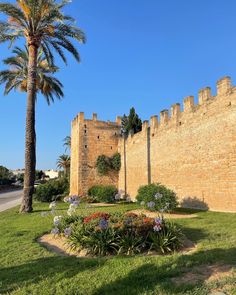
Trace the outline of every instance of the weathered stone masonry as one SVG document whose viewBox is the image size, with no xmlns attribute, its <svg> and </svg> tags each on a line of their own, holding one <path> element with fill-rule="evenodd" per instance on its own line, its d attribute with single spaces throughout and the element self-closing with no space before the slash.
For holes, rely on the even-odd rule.
<svg viewBox="0 0 236 295">
<path fill-rule="evenodd" d="M 92 120 L 88 120 L 84 119 L 84 113 L 79 113 L 77 117 L 72 121 L 71 142 L 71 170 L 70 193 L 73 194 L 86 194 L 90 187 L 97 184 L 112 184 L 117 185 L 118 181 L 118 173 L 110 173 L 106 176 L 101 177 L 97 172 L 95 165 L 98 156 L 103 154 L 109 156 L 111 156 L 118 151 L 118 144 L 120 129 L 121 118 L 117 117 L 117 122 L 106 122 L 97 120 L 97 115 L 93 114 Z"/>
<path fill-rule="evenodd" d="M 223 211 L 236 211 L 236 87 L 231 86 L 231 80 L 228 76 L 217 82 L 217 96 L 212 96 L 209 86 L 199 91 L 198 102 L 195 106 L 193 96 L 185 98 L 182 112 L 179 104 L 172 105 L 170 112 L 166 110 L 162 111 L 159 120 L 157 116 L 153 116 L 150 121 L 144 121 L 142 131 L 128 138 L 124 144 L 124 139 L 117 137 L 113 138 L 114 131 L 119 133 L 119 122 L 115 123 L 102 122 L 103 126 L 115 126 L 111 134 L 105 127 L 103 131 L 104 143 L 93 151 L 94 156 L 87 159 L 83 152 L 84 136 L 78 127 L 79 117 L 72 122 L 72 152 L 71 175 L 71 193 L 77 193 L 89 186 L 92 182 L 111 183 L 110 179 L 105 178 L 99 179 L 92 173 L 84 172 L 85 166 L 90 165 L 94 167 L 94 162 L 99 154 L 111 155 L 108 146 L 114 145 L 113 152 L 117 150 L 122 154 L 122 165 L 118 179 L 113 179 L 112 183 L 118 182 L 118 188 L 125 191 L 125 184 L 128 193 L 133 200 L 140 185 L 156 182 L 161 183 L 176 191 L 180 199 L 198 200 L 202 204 L 206 203 L 209 209 Z M 91 147 L 96 143 L 97 126 L 88 141 Z M 126 170 L 124 163 L 126 158 Z"/>
</svg>

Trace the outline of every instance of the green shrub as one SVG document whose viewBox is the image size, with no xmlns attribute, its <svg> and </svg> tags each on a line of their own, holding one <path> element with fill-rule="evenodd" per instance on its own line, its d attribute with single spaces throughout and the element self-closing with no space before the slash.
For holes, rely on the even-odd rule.
<svg viewBox="0 0 236 295">
<path fill-rule="evenodd" d="M 96 212 L 86 217 L 73 216 L 72 218 L 65 217 L 61 219 L 56 232 L 68 238 L 69 243 L 72 249 L 80 251 L 82 250 L 86 250 L 88 254 L 101 256 L 122 254 L 125 255 L 132 255 L 140 253 L 148 253 L 151 249 L 161 254 L 170 253 L 181 248 L 182 247 L 183 235 L 179 227 L 172 223 L 166 221 L 160 217 L 154 219 L 146 217 L 143 215 L 139 216 L 133 213 L 117 214 L 111 214 L 100 212 Z"/>
<path fill-rule="evenodd" d="M 69 193 L 69 182 L 67 178 L 60 178 L 62 179 L 54 180 L 49 180 L 47 183 L 37 186 L 35 191 L 34 198 L 39 201 L 44 202 L 51 202 L 59 199 Z"/>
<path fill-rule="evenodd" d="M 102 185 L 94 185 L 96 186 L 92 186 L 88 191 L 88 195 L 92 197 L 93 197 L 96 202 L 113 202 L 118 191 L 116 187 L 111 185 L 106 185 L 108 186 Z"/>
<path fill-rule="evenodd" d="M 139 187 L 138 193 L 136 198 L 138 202 L 139 202 L 148 209 L 154 211 L 158 211 L 162 212 L 165 211 L 171 211 L 175 209 L 178 204 L 176 193 L 171 190 L 160 184 L 156 184 L 152 184 Z"/>
</svg>

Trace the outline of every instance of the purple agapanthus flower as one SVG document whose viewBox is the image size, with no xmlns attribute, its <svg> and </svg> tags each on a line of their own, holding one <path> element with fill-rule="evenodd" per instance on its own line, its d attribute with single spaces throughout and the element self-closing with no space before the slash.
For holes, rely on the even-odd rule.
<svg viewBox="0 0 236 295">
<path fill-rule="evenodd" d="M 154 197 L 155 197 L 156 200 L 160 199 L 164 196 L 162 194 L 157 192 Z"/>
<path fill-rule="evenodd" d="M 162 224 L 163 220 L 161 217 L 157 217 L 159 218 L 155 218 L 155 223 L 158 224 Z"/>
<path fill-rule="evenodd" d="M 64 234 L 67 238 L 68 237 L 70 236 L 72 231 L 70 227 L 66 228 L 65 227 Z"/>
<path fill-rule="evenodd" d="M 60 223 L 60 219 L 61 221 L 62 216 L 55 216 L 53 221 L 55 226 L 58 226 Z"/>
<path fill-rule="evenodd" d="M 124 222 L 125 225 L 130 225 L 131 224 L 133 220 L 132 217 L 127 217 L 127 218 Z"/>
<path fill-rule="evenodd" d="M 51 234 L 55 234 L 53 235 L 59 234 L 59 229 L 58 228 L 54 228 L 51 230 Z"/>
<path fill-rule="evenodd" d="M 108 221 L 106 219 L 102 218 L 99 223 L 99 227 L 103 230 L 107 229 L 108 227 Z"/>
<path fill-rule="evenodd" d="M 155 202 L 151 201 L 147 203 L 147 207 L 150 208 L 154 208 L 155 206 Z"/>
</svg>

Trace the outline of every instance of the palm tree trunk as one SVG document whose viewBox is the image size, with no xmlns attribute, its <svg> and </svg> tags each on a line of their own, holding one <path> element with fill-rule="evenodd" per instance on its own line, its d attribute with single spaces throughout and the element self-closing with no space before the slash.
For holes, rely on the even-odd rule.
<svg viewBox="0 0 236 295">
<path fill-rule="evenodd" d="M 37 62 L 38 46 L 33 43 L 35 42 L 28 42 L 29 50 L 29 60 L 28 69 L 27 92 L 27 103 L 26 124 L 25 147 L 25 166 L 24 187 L 24 191 L 20 211 L 22 213 L 28 213 L 33 211 L 32 204 L 32 199 L 34 191 L 35 172 L 36 164 L 36 144 L 35 121 L 35 113 L 36 91 L 36 76 Z"/>
</svg>

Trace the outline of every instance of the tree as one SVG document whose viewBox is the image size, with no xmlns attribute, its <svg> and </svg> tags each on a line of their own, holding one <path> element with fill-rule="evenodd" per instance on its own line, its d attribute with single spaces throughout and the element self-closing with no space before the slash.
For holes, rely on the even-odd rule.
<svg viewBox="0 0 236 295">
<path fill-rule="evenodd" d="M 4 64 L 9 66 L 9 70 L 0 71 L 0 84 L 5 83 L 5 90 L 4 94 L 6 95 L 12 90 L 18 90 L 23 92 L 27 92 L 28 61 L 29 59 L 28 50 L 25 46 L 25 50 L 17 47 L 13 50 L 14 56 L 8 58 L 2 61 Z M 49 106 L 50 102 L 54 102 L 54 95 L 59 99 L 65 96 L 62 90 L 63 85 L 60 81 L 51 75 L 58 71 L 60 69 L 58 67 L 49 65 L 47 60 L 44 55 L 41 49 L 38 54 L 37 63 L 36 87 L 36 91 L 39 92 L 39 90 L 46 99 Z"/>
<path fill-rule="evenodd" d="M 85 35 L 79 28 L 74 25 L 75 20 L 69 16 L 64 14 L 62 10 L 71 0 L 63 0 L 59 3 L 54 0 L 17 0 L 16 4 L 4 3 L 0 3 L 0 11 L 8 16 L 8 21 L 0 21 L 0 42 L 4 42 L 9 41 L 11 44 L 21 37 L 25 38 L 27 47 L 29 52 L 27 86 L 27 103 L 26 126 L 25 155 L 24 195 L 23 197 L 20 212 L 30 212 L 33 210 L 32 205 L 32 198 L 34 190 L 36 159 L 36 145 L 35 122 L 35 107 L 37 87 L 37 62 L 38 52 L 41 47 L 49 64 L 54 66 L 54 56 L 51 49 L 53 49 L 57 52 L 65 63 L 67 61 L 64 53 L 64 49 L 71 53 L 79 63 L 80 59 L 78 51 L 72 43 L 71 38 L 84 44 L 85 40 Z"/>
<path fill-rule="evenodd" d="M 68 151 L 66 150 L 71 149 L 71 136 L 66 136 L 63 141 L 64 141 L 63 147 L 64 146 L 65 147 L 65 151 Z"/>
<path fill-rule="evenodd" d="M 35 176 L 36 180 L 41 180 L 45 178 L 46 177 L 45 173 L 41 170 L 36 170 L 36 178 Z"/>
<path fill-rule="evenodd" d="M 11 171 L 5 167 L 4 166 L 0 166 L 0 181 L 4 182 L 5 181 L 10 181 L 13 177 L 13 175 Z"/>
<path fill-rule="evenodd" d="M 123 145 L 124 149 L 123 151 L 124 157 L 123 161 L 124 165 L 124 184 L 125 196 L 127 196 L 127 176 L 126 157 L 126 140 L 130 132 L 133 132 L 134 134 L 142 130 L 142 122 L 138 115 L 137 115 L 135 110 L 134 107 L 132 107 L 128 116 L 124 115 L 122 118 L 121 127 L 121 131 L 123 138 Z"/>
<path fill-rule="evenodd" d="M 4 184 L 8 184 L 12 183 L 13 177 L 13 175 L 11 171 L 5 167 L 4 166 L 0 166 L 0 185 Z"/>
<path fill-rule="evenodd" d="M 134 107 L 132 107 L 128 116 L 124 115 L 122 118 L 122 131 L 123 135 L 124 135 L 128 136 L 129 132 L 133 132 L 134 134 L 142 130 L 142 121 L 136 113 Z"/>
<path fill-rule="evenodd" d="M 59 169 L 63 169 L 64 171 L 64 175 L 67 177 L 69 175 L 70 161 L 70 156 L 68 155 L 62 154 L 64 155 L 59 156 L 58 160 L 57 161 L 57 166 Z"/>
</svg>

